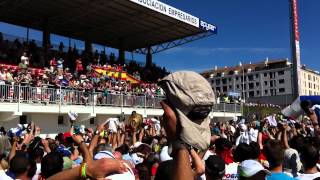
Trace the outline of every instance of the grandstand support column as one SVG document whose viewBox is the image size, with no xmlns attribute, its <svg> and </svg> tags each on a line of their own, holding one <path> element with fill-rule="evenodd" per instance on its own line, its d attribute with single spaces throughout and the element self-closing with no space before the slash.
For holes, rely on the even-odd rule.
<svg viewBox="0 0 320 180">
<path fill-rule="evenodd" d="M 118 63 L 123 65 L 125 62 L 125 51 L 123 47 L 123 42 L 124 41 L 120 40 L 120 47 L 118 53 L 119 53 L 118 56 Z"/>
<path fill-rule="evenodd" d="M 44 51 L 44 57 L 41 62 L 41 63 L 44 67 L 48 61 L 48 52 L 51 47 L 49 46 L 51 46 L 50 41 L 50 32 L 48 26 L 49 26 L 48 23 L 48 19 L 45 19 L 43 25 L 43 29 L 42 44 Z"/>
<path fill-rule="evenodd" d="M 148 47 L 148 49 L 146 57 L 146 67 L 150 67 L 152 64 L 152 58 L 151 47 Z"/>
<path fill-rule="evenodd" d="M 92 41 L 90 40 L 86 40 L 85 43 L 85 51 L 88 52 L 92 52 Z"/>
</svg>

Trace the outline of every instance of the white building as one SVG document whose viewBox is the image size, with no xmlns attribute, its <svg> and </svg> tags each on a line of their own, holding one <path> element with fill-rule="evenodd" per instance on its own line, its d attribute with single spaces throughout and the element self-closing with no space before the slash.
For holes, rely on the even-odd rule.
<svg viewBox="0 0 320 180">
<path fill-rule="evenodd" d="M 258 103 L 286 105 L 292 102 L 293 86 L 293 80 L 292 76 L 293 68 L 292 64 L 287 59 L 271 60 L 266 59 L 265 61 L 252 64 L 240 64 L 237 66 L 231 67 L 217 68 L 203 72 L 202 74 L 212 85 L 213 90 L 218 94 L 220 93 L 225 94 L 229 92 L 237 92 L 242 95 L 242 99 L 248 102 L 253 102 Z M 301 86 L 302 95 L 320 95 L 320 85 L 319 87 L 320 76 L 318 72 L 307 69 L 304 65 L 300 70 L 301 83 L 302 87 Z"/>
</svg>

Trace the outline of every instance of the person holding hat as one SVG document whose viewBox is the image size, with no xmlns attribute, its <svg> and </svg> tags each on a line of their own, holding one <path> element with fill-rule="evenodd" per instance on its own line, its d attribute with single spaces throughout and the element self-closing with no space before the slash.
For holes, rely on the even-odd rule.
<svg viewBox="0 0 320 180">
<path fill-rule="evenodd" d="M 162 123 L 166 132 L 171 148 L 171 156 L 173 157 L 175 174 L 173 175 L 173 179 L 184 180 L 193 179 L 193 172 L 189 158 L 190 152 L 193 148 L 195 148 L 201 151 L 206 151 L 210 144 L 211 133 L 209 125 L 210 121 L 208 116 L 212 109 L 215 98 L 213 91 L 209 83 L 200 75 L 194 72 L 186 71 L 182 71 L 180 72 L 173 73 L 162 79 L 158 84 L 166 92 L 166 100 L 161 102 L 161 105 L 164 111 L 163 119 Z"/>
</svg>

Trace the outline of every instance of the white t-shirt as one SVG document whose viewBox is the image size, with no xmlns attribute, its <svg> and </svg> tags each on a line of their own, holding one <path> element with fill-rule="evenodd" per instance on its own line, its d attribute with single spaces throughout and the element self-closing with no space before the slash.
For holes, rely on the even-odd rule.
<svg viewBox="0 0 320 180">
<path fill-rule="evenodd" d="M 33 180 L 38 180 L 39 176 L 39 175 L 41 172 L 41 163 L 37 163 L 36 165 L 37 169 L 35 174 L 32 179 Z"/>
<path fill-rule="evenodd" d="M 11 177 L 7 176 L 4 170 L 0 170 L 0 179 L 3 180 L 13 180 Z"/>
<path fill-rule="evenodd" d="M 320 177 L 320 172 L 318 172 L 314 174 L 300 174 L 298 177 L 299 180 L 312 180 L 316 178 Z"/>
<path fill-rule="evenodd" d="M 113 133 L 117 133 L 117 128 L 119 124 L 119 119 L 117 118 L 110 118 L 104 123 L 109 125 L 109 130 Z"/>
<path fill-rule="evenodd" d="M 250 142 L 257 142 L 259 131 L 256 129 L 250 128 L 249 133 L 249 138 Z"/>
</svg>

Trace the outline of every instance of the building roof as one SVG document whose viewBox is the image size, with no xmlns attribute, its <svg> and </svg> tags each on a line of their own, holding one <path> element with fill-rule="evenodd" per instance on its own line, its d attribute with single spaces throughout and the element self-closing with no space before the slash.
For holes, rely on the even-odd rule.
<svg viewBox="0 0 320 180">
<path fill-rule="evenodd" d="M 244 64 L 231 67 L 225 67 L 214 69 L 209 70 L 202 73 L 201 74 L 206 77 L 210 77 L 212 74 L 225 73 L 226 75 L 230 73 L 231 72 L 237 71 L 241 74 L 243 70 L 244 70 L 246 73 L 248 69 L 251 69 L 251 71 L 256 71 L 269 69 L 273 69 L 283 67 L 287 67 L 289 62 L 288 59 L 278 59 L 276 60 L 266 60 L 255 63 L 248 64 Z"/>
<path fill-rule="evenodd" d="M 115 48 L 122 48 L 127 51 L 134 51 L 142 53 L 147 53 L 143 48 L 154 47 L 151 53 L 156 53 L 160 51 L 217 33 L 216 26 L 207 23 L 194 16 L 156 0 L 150 0 L 146 1 L 138 0 L 25 0 L 21 1 L 15 0 L 1 1 L 0 10 L 0 21 L 13 24 L 27 27 L 39 30 L 44 30 L 46 26 L 48 30 L 52 33 L 81 40 L 89 40 L 95 43 L 104 45 Z M 175 42 L 170 44 L 163 43 Z"/>
</svg>

